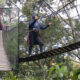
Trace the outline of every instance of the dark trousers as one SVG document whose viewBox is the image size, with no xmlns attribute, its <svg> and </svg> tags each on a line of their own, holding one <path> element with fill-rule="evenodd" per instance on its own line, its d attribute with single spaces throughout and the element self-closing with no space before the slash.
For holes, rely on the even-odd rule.
<svg viewBox="0 0 80 80">
<path fill-rule="evenodd" d="M 0 24 L 0 30 L 2 30 L 2 26 Z"/>
<path fill-rule="evenodd" d="M 43 50 L 42 46 L 43 48 L 43 42 L 38 32 L 32 31 L 29 33 L 30 44 L 29 47 L 29 54 L 32 54 L 32 51 L 33 45 L 39 45 L 40 51 L 41 53 Z"/>
</svg>

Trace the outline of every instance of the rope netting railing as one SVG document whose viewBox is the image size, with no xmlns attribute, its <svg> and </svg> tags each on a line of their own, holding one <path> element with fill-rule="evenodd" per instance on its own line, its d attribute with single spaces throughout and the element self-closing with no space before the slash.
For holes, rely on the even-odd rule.
<svg viewBox="0 0 80 80">
<path fill-rule="evenodd" d="M 3 42 L 4 48 L 9 60 L 11 67 L 10 65 L 11 69 L 15 69 L 17 67 L 18 63 L 18 14 L 19 12 L 17 8 L 9 7 L 3 7 L 5 8 L 0 8 L 2 9 L 1 20 L 3 27 L 2 33 L 3 32 L 2 34 L 3 38 Z"/>
<path fill-rule="evenodd" d="M 18 40 L 18 27 L 15 27 L 10 30 L 8 31 L 3 30 L 3 42 L 6 53 L 8 56 L 9 61 L 12 69 L 15 69 L 18 64 L 18 42 L 17 44 Z"/>
</svg>

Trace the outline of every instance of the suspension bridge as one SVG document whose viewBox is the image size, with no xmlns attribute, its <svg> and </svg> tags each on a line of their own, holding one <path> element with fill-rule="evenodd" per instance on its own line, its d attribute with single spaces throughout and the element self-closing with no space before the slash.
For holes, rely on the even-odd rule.
<svg viewBox="0 0 80 80">
<path fill-rule="evenodd" d="M 62 54 L 63 53 L 67 52 L 80 48 L 80 41 L 70 44 L 66 46 L 57 48 L 58 49 L 53 49 L 48 51 L 42 52 L 42 53 L 31 56 L 24 58 L 19 58 L 19 54 L 18 51 L 14 52 L 15 51 L 11 52 L 6 50 L 8 49 L 9 50 L 11 45 L 9 45 L 9 41 L 12 41 L 12 44 L 15 40 L 14 41 L 15 37 L 18 37 L 14 35 L 17 34 L 14 32 L 18 32 L 17 28 L 16 27 L 12 29 L 11 30 L 6 32 L 7 31 L 1 30 L 0 31 L 0 71 L 8 71 L 12 70 L 12 66 L 14 66 L 16 68 L 15 66 L 19 64 L 18 63 L 22 62 L 26 62 L 38 60 L 47 58 Z M 54 14 L 55 13 L 54 17 L 56 15 L 67 6 L 71 4 L 71 3 L 75 1 L 71 1 L 71 2 L 67 4 L 57 11 L 56 10 L 56 14 L 55 11 L 52 9 L 51 8 L 49 5 L 49 4 L 46 3 L 50 9 L 50 11 Z M 11 48 L 15 48 L 16 47 L 12 45 L 13 47 Z M 17 38 L 16 41 L 17 42 L 16 45 L 18 43 L 17 39 L 18 40 Z M 18 45 L 16 49 L 17 51 L 18 47 Z M 64 19 L 63 21 L 65 22 Z"/>
<path fill-rule="evenodd" d="M 34 55 L 29 57 L 23 58 L 19 58 L 19 62 L 26 62 L 38 60 L 43 59 L 50 57 L 55 57 L 53 56 L 59 55 L 63 53 L 67 52 L 80 48 L 80 41 L 75 43 L 62 47 L 59 47 L 59 48 L 47 51 L 43 52 L 44 53 Z"/>
<path fill-rule="evenodd" d="M 47 58 L 51 57 L 62 54 L 63 53 L 67 52 L 80 48 L 80 41 L 74 43 L 63 47 L 59 47 L 59 48 L 47 51 L 43 52 L 44 53 L 34 55 L 29 57 L 23 58 L 18 58 L 18 52 L 16 55 L 12 54 L 8 53 L 10 54 L 7 53 L 7 55 L 3 46 L 3 40 L 2 35 L 2 31 L 0 31 L 0 40 L 1 38 L 0 43 L 0 72 L 2 70 L 3 71 L 7 71 L 11 70 L 10 64 L 12 64 L 15 66 L 19 64 L 18 63 L 22 62 L 26 62 L 38 60 Z M 10 56 L 10 58 L 7 57 Z M 11 56 L 12 56 L 12 57 L 11 58 Z M 11 60 L 11 63 L 10 62 Z"/>
<path fill-rule="evenodd" d="M 0 71 L 7 71 L 11 70 L 9 60 L 6 53 L 4 48 L 3 45 L 3 44 L 2 31 L 0 29 Z"/>
<path fill-rule="evenodd" d="M 0 8 L 0 71 L 9 71 L 16 67 L 16 64 L 18 63 L 16 63 L 18 60 L 17 61 L 18 57 L 18 44 L 17 46 L 18 42 L 17 44 L 18 40 L 17 42 L 18 38 L 17 40 L 18 31 L 17 24 L 15 28 L 14 26 L 11 30 L 10 28 L 9 30 L 10 26 L 6 24 L 5 26 L 4 24 L 2 23 L 6 21 L 3 19 L 2 20 L 2 15 L 4 19 L 3 13 L 4 9 L 5 11 L 12 10 L 8 8 Z"/>
<path fill-rule="evenodd" d="M 63 47 L 59 47 L 59 48 L 47 51 L 43 52 L 44 53 L 34 55 L 29 57 L 23 58 L 19 58 L 19 62 L 26 62 L 38 60 L 43 59 L 50 57 L 52 57 L 60 54 L 74 50 L 80 48 L 80 41 L 73 43 Z M 64 5 L 63 6 L 63 7 L 56 11 L 44 0 L 42 1 L 47 5 L 48 9 L 53 13 L 47 16 L 49 16 L 53 14 L 53 16 L 51 17 L 55 18 L 53 17 L 57 15 L 60 16 L 61 20 L 64 22 L 66 23 L 64 24 L 68 24 L 60 15 L 59 13 L 65 8 L 69 5 L 73 3 L 75 1 L 73 0 L 68 3 Z M 40 7 L 42 5 L 41 3 Z M 45 17 L 45 16 L 44 15 L 44 17 Z"/>
</svg>

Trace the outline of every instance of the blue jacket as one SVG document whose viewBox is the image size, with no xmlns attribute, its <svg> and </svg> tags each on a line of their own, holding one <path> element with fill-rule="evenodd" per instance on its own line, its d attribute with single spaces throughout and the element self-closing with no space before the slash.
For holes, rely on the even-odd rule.
<svg viewBox="0 0 80 80">
<path fill-rule="evenodd" d="M 43 30 L 47 28 L 48 27 L 50 26 L 48 25 L 44 26 L 37 20 L 35 20 L 35 16 L 37 15 L 33 15 L 32 17 L 32 21 L 29 22 L 29 30 L 33 30 L 33 28 L 37 29 L 39 31 L 41 28 Z"/>
</svg>

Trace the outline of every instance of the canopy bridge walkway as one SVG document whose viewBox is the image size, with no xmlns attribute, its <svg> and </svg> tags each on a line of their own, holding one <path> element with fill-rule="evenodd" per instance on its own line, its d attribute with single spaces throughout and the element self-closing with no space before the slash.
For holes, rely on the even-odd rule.
<svg viewBox="0 0 80 80">
<path fill-rule="evenodd" d="M 0 71 L 7 71 L 11 70 L 9 61 L 7 55 L 3 46 L 3 40 L 2 35 L 2 31 L 0 31 Z"/>
<path fill-rule="evenodd" d="M 59 48 L 48 51 L 42 52 L 44 53 L 34 55 L 29 57 L 23 58 L 19 58 L 19 62 L 26 62 L 38 60 L 43 59 L 50 57 L 52 57 L 60 54 L 74 50 L 80 48 L 80 41 L 75 43 L 62 47 L 59 47 Z"/>
<path fill-rule="evenodd" d="M 18 23 L 18 19 L 13 18 L 14 16 L 15 15 L 15 17 L 18 16 L 18 11 L 19 13 L 18 9 L 14 8 L 0 8 L 0 71 L 9 71 L 13 69 L 14 70 L 16 68 L 18 60 L 17 61 L 18 57 L 18 38 L 17 40 L 18 36 L 18 25 L 19 24 L 15 23 L 17 25 L 11 26 L 10 27 L 9 21 L 5 19 L 9 17 L 9 14 L 8 16 L 4 16 L 8 14 L 5 14 L 10 11 L 12 13 L 13 13 L 15 14 L 13 15 L 11 15 L 11 19 L 10 23 L 13 24 L 15 24 L 13 23 L 17 21 Z M 15 13 L 13 12 L 17 12 Z"/>
<path fill-rule="evenodd" d="M 18 63 L 18 40 L 17 42 L 18 38 L 17 40 L 18 36 L 17 33 L 18 35 L 17 31 L 18 33 L 17 29 L 19 28 L 15 27 L 10 30 L 8 31 L 3 30 L 3 35 L 2 33 L 3 37 L 3 43 L 6 53 L 5 54 L 7 55 L 7 59 L 9 59 L 9 64 L 10 62 L 11 71 L 13 68 L 13 71 L 16 67 Z"/>
</svg>

